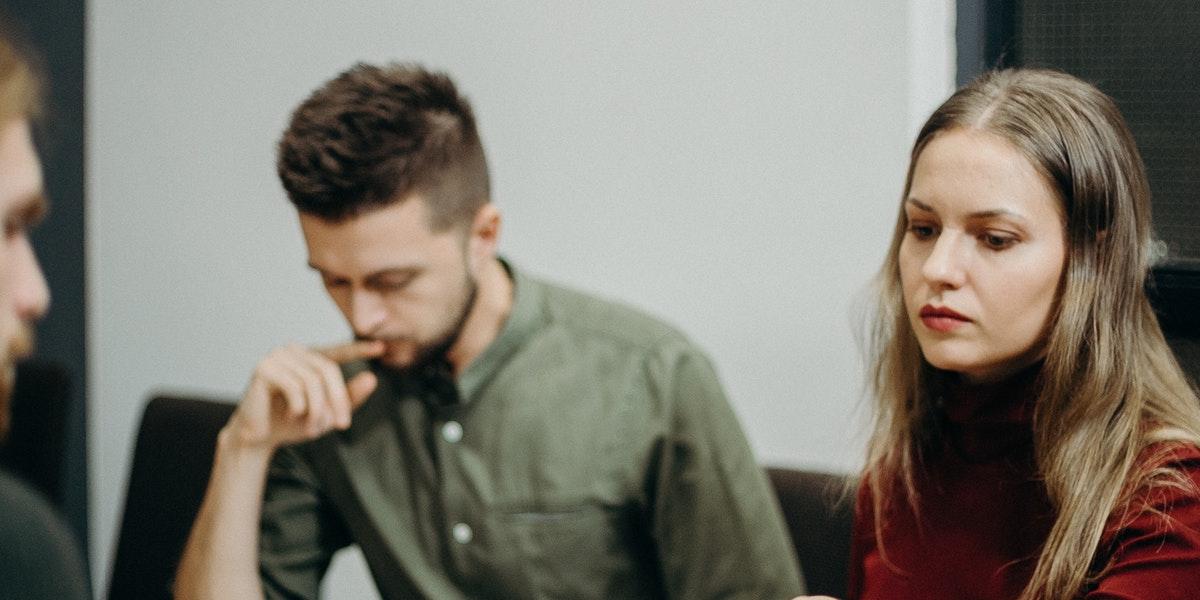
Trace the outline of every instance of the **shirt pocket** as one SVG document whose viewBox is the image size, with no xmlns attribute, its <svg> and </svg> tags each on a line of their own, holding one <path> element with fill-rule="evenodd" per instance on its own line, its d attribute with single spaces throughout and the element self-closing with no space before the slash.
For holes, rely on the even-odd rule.
<svg viewBox="0 0 1200 600">
<path fill-rule="evenodd" d="M 513 553 L 513 567 L 522 572 L 533 598 L 636 598 L 644 596 L 647 589 L 656 589 L 653 577 L 644 572 L 647 566 L 655 563 L 653 552 L 649 551 L 647 543 L 639 540 L 629 522 L 629 514 L 617 509 L 590 503 L 531 508 L 516 507 L 495 513 L 496 529 Z"/>
</svg>

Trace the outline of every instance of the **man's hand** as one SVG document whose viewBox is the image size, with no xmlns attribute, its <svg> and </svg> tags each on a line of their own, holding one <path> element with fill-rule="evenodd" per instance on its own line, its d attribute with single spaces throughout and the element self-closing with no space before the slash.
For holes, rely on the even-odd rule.
<svg viewBox="0 0 1200 600">
<path fill-rule="evenodd" d="M 219 436 L 210 484 L 180 563 L 175 590 L 177 599 L 262 599 L 257 550 L 260 509 L 267 472 L 273 451 L 283 445 L 313 439 L 335 427 L 348 428 L 352 413 L 374 390 L 378 382 L 374 374 L 365 371 L 345 383 L 338 364 L 382 355 L 385 348 L 381 341 L 365 341 L 316 350 L 294 345 L 276 350 L 259 362 L 243 400 Z"/>
<path fill-rule="evenodd" d="M 342 429 L 349 427 L 352 414 L 376 388 L 377 380 L 373 373 L 363 372 L 348 381 L 343 380 L 339 364 L 356 360 L 378 357 L 384 352 L 384 342 L 372 340 L 354 342 L 322 349 L 311 349 L 298 345 L 291 345 L 274 350 L 257 365 L 244 397 L 226 427 L 229 441 L 242 447 L 271 451 L 281 446 L 314 439 L 335 428 Z"/>
</svg>

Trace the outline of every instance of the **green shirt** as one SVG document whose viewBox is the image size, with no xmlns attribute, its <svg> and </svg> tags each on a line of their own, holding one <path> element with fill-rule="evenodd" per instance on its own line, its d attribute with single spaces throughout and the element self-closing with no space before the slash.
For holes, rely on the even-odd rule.
<svg viewBox="0 0 1200 600">
<path fill-rule="evenodd" d="M 40 494 L 19 480 L 0 471 L 0 598 L 7 600 L 80 600 L 92 598 L 84 563 L 74 537 L 66 525 Z"/>
<path fill-rule="evenodd" d="M 384 598 L 689 598 L 789 598 L 803 591 L 796 563 L 775 499 L 749 447 L 707 358 L 678 332 L 634 310 L 514 273 L 514 307 L 498 338 L 452 383 L 445 378 L 397 375 L 377 368 L 381 385 L 355 415 L 351 429 L 277 451 L 270 473 L 262 515 L 260 559 L 264 590 L 269 598 L 316 598 L 320 581 L 335 550 L 358 543 Z"/>
</svg>

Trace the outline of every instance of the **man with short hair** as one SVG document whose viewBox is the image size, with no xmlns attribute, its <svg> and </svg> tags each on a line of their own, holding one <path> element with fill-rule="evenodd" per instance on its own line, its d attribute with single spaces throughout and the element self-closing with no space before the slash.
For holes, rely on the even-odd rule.
<svg viewBox="0 0 1200 600">
<path fill-rule="evenodd" d="M 29 229 L 38 222 L 46 211 L 42 172 L 32 140 L 30 120 L 40 111 L 40 81 L 0 22 L 0 217 L 4 225 L 0 246 L 0 440 L 6 435 L 16 362 L 33 352 L 33 325 L 47 310 L 49 299 L 47 286 L 28 236 Z M 86 574 L 74 537 L 40 494 L 11 476 L 0 472 L 0 597 L 16 599 L 73 599 L 90 597 Z"/>
<path fill-rule="evenodd" d="M 412 65 L 358 65 L 325 84 L 297 108 L 279 146 L 278 173 L 298 213 L 311 265 L 352 329 L 357 341 L 320 350 L 288 345 L 260 361 L 239 408 L 219 436 L 212 480 L 181 564 L 176 590 L 183 598 L 314 598 L 334 551 L 358 543 L 384 598 L 789 598 L 803 588 L 776 503 L 706 357 L 679 332 L 635 310 L 534 279 L 495 254 L 502 224 L 498 208 L 491 203 L 487 165 L 470 106 L 447 77 Z"/>
</svg>

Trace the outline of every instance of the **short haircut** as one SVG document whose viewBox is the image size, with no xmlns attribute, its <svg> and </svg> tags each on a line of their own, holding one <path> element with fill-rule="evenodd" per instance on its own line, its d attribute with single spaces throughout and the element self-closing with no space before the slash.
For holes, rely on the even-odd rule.
<svg viewBox="0 0 1200 600">
<path fill-rule="evenodd" d="M 278 145 L 277 171 L 287 194 L 300 212 L 337 222 L 419 195 L 428 203 L 431 228 L 437 231 L 469 223 L 479 208 L 490 201 L 488 169 L 470 105 L 447 75 L 411 64 L 395 63 L 379 66 L 359 63 L 323 85 L 297 107 Z"/>
</svg>

